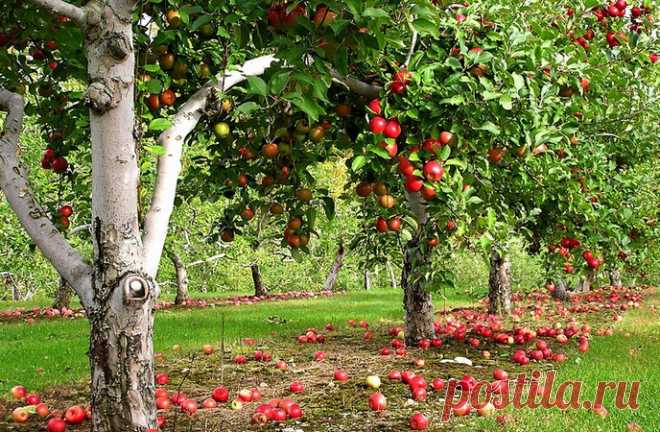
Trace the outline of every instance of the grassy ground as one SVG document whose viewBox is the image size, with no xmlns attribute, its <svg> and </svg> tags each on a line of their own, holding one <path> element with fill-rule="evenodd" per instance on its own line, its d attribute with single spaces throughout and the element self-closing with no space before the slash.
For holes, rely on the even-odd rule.
<svg viewBox="0 0 660 432">
<path fill-rule="evenodd" d="M 284 335 L 292 335 L 307 327 L 321 327 L 329 322 L 342 323 L 351 318 L 373 320 L 398 320 L 402 319 L 401 290 L 374 290 L 370 292 L 353 292 L 329 298 L 280 302 L 266 302 L 255 305 L 232 307 L 221 307 L 199 310 L 159 311 L 156 316 L 154 342 L 156 351 L 166 351 L 177 343 L 184 350 L 215 342 L 219 339 L 221 315 L 225 314 L 225 332 L 227 341 L 237 341 L 244 337 L 262 338 L 274 332 Z M 49 386 L 84 379 L 89 375 L 86 356 L 89 330 L 87 321 L 82 319 L 74 320 L 56 320 L 38 321 L 31 325 L 22 323 L 0 323 L 0 394 L 6 393 L 12 386 L 20 384 L 35 390 L 40 390 Z M 451 306 L 462 304 L 458 298 L 451 298 L 446 305 Z"/>
<path fill-rule="evenodd" d="M 166 353 L 158 369 L 169 371 L 174 383 L 180 382 L 182 372 L 191 366 L 192 372 L 185 389 L 191 397 L 202 398 L 219 378 L 216 355 L 198 359 L 194 366 L 189 365 L 185 351 L 198 351 L 201 344 L 217 342 L 221 313 L 225 314 L 227 340 L 234 343 L 244 337 L 252 337 L 290 364 L 290 375 L 275 374 L 272 368 L 251 362 L 243 368 L 229 367 L 223 381 L 235 388 L 258 386 L 261 381 L 270 383 L 263 390 L 265 399 L 286 392 L 286 386 L 295 376 L 307 383 L 309 390 L 297 398 L 308 408 L 303 430 L 312 431 L 322 424 L 325 431 L 366 430 L 407 431 L 406 420 L 412 411 L 420 409 L 433 419 L 432 431 L 459 430 L 497 430 L 503 428 L 492 418 L 454 418 L 447 423 L 438 422 L 443 402 L 428 402 L 418 408 L 404 403 L 407 397 L 405 387 L 385 383 L 383 391 L 393 402 L 384 415 L 365 414 L 363 405 L 370 392 L 360 381 L 368 372 L 383 375 L 391 368 L 410 368 L 410 360 L 390 358 L 383 362 L 376 354 L 378 348 L 389 343 L 383 329 L 402 318 L 400 290 L 376 290 L 371 292 L 356 292 L 329 298 L 200 310 L 158 312 L 155 339 L 156 349 Z M 557 381 L 580 380 L 587 391 L 580 400 L 590 399 L 599 381 L 641 381 L 638 410 L 619 411 L 614 408 L 611 396 L 604 400 L 610 414 L 604 419 L 590 411 L 529 410 L 509 412 L 506 430 L 539 432 L 571 430 L 586 431 L 626 431 L 633 422 L 643 431 L 657 430 L 660 419 L 660 408 L 657 396 L 660 380 L 657 355 L 660 350 L 660 322 L 650 304 L 660 305 L 660 295 L 656 289 L 646 298 L 642 309 L 627 312 L 621 322 L 614 324 L 615 335 L 607 337 L 594 336 L 590 350 L 584 355 L 569 347 L 569 361 L 557 366 Z M 87 368 L 85 359 L 87 327 L 85 320 L 67 321 L 38 322 L 30 326 L 23 324 L 3 324 L 0 335 L 0 394 L 19 382 L 36 391 L 59 384 L 54 401 L 85 401 Z M 474 351 L 467 355 L 477 361 L 473 369 L 440 364 L 434 352 L 425 352 L 428 376 L 459 376 L 468 371 L 481 379 L 488 379 L 492 367 L 502 367 L 510 372 L 519 370 L 510 363 L 510 349 L 492 346 L 493 360 L 483 360 Z M 310 345 L 300 346 L 280 336 L 296 336 L 306 327 L 321 327 L 329 321 L 344 329 L 349 318 L 368 320 L 378 336 L 368 344 L 362 341 L 360 330 L 348 330 L 347 335 L 331 339 L 325 346 Z M 223 420 L 222 430 L 246 430 L 246 415 L 223 408 L 222 413 L 203 416 L 203 422 Z M 340 365 L 359 381 L 340 389 L 327 387 L 334 365 Z M 468 353 L 462 344 L 449 343 L 440 351 L 445 357 Z M 320 364 L 310 361 L 312 352 L 321 348 L 328 352 L 328 361 Z M 450 308 L 466 303 L 464 298 L 452 297 L 445 304 Z M 172 353 L 173 344 L 180 344 L 184 353 Z M 192 428 L 206 427 L 198 417 Z M 411 357 L 422 356 L 421 352 L 411 349 Z M 77 380 L 81 385 L 61 385 Z M 531 365 L 523 370 L 529 372 L 537 367 Z M 361 427 L 346 429 L 353 422 Z M 578 321 L 588 318 L 578 315 Z"/>
<path fill-rule="evenodd" d="M 606 338 L 596 337 L 588 352 L 565 363 L 557 370 L 557 382 L 572 380 L 582 381 L 586 394 L 581 400 L 592 400 L 598 383 L 605 381 L 629 383 L 625 399 L 627 401 L 632 382 L 641 381 L 638 402 L 640 406 L 638 410 L 616 410 L 613 406 L 613 394 L 608 392 L 603 405 L 608 408 L 609 416 L 602 418 L 590 411 L 584 409 L 565 412 L 558 409 L 548 410 L 527 410 L 513 414 L 516 431 L 532 431 L 536 432 L 574 430 L 583 431 L 656 431 L 660 425 L 660 360 L 660 323 L 657 310 L 650 309 L 649 305 L 654 304 L 660 307 L 660 291 L 656 288 L 645 300 L 643 308 L 626 312 L 622 321 L 616 324 L 614 335 Z M 494 427 L 492 419 L 481 422 L 485 428 Z M 639 430 L 634 429 L 634 424 L 640 425 Z"/>
</svg>

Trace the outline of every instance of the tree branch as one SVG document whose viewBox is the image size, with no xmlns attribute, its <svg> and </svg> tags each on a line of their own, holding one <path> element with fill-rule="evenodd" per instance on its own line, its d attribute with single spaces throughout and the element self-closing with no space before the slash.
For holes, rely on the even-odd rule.
<svg viewBox="0 0 660 432">
<path fill-rule="evenodd" d="M 30 237 L 63 278 L 69 282 L 80 298 L 81 302 L 86 309 L 93 305 L 93 295 L 91 281 L 91 267 L 85 263 L 80 255 L 66 240 L 56 228 L 50 219 L 46 211 L 38 205 L 27 179 L 27 175 L 24 168 L 19 162 L 17 156 L 17 149 L 24 116 L 24 102 L 22 97 L 0 87 L 0 109 L 8 113 L 5 120 L 3 133 L 0 137 L 0 186 L 5 195 L 7 200 Z"/>
<path fill-rule="evenodd" d="M 82 24 L 85 18 L 85 14 L 82 8 L 76 6 L 61 0 L 30 0 L 36 5 L 43 8 L 56 15 L 62 15 L 70 18 L 78 24 Z"/>
<path fill-rule="evenodd" d="M 425 225 L 428 219 L 428 214 L 425 203 L 421 199 L 420 193 L 413 193 L 406 191 L 405 192 L 406 203 L 410 210 L 415 216 L 417 223 L 421 225 Z"/>
<path fill-rule="evenodd" d="M 352 78 L 347 77 L 340 75 L 335 69 L 329 68 L 332 79 L 346 86 L 352 92 L 365 97 L 373 99 L 373 98 L 377 98 L 382 90 L 382 87 L 369 84 L 359 80 Z"/>
<path fill-rule="evenodd" d="M 208 97 L 212 90 L 224 92 L 247 79 L 248 76 L 261 75 L 277 60 L 274 55 L 267 55 L 247 61 L 239 70 L 227 73 L 216 81 L 210 81 L 194 94 L 190 98 L 181 108 L 174 118 L 172 126 L 160 135 L 159 141 L 165 150 L 165 154 L 159 157 L 157 178 L 151 205 L 145 219 L 143 243 L 144 247 L 145 272 L 154 278 L 157 271 L 166 237 L 170 218 L 173 209 L 178 179 L 181 169 L 181 160 L 183 144 L 187 136 L 193 131 L 203 114 L 206 106 Z"/>
</svg>

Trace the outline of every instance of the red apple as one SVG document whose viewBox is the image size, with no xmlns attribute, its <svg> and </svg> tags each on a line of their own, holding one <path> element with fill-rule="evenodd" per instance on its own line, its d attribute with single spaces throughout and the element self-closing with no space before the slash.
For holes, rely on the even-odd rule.
<svg viewBox="0 0 660 432">
<path fill-rule="evenodd" d="M 50 432 L 66 432 L 66 424 L 63 419 L 57 418 L 53 418 L 48 421 L 47 426 L 47 431 Z"/>
<path fill-rule="evenodd" d="M 24 399 L 27 393 L 26 387 L 22 386 L 16 386 L 11 389 L 11 393 L 14 398 L 18 400 L 20 400 Z"/>
<path fill-rule="evenodd" d="M 335 380 L 343 383 L 348 381 L 349 379 L 348 373 L 340 369 L 336 369 L 334 372 L 334 378 Z"/>
<path fill-rule="evenodd" d="M 224 386 L 219 386 L 214 389 L 212 393 L 212 397 L 215 401 L 220 402 L 227 402 L 229 397 L 229 390 Z"/>
<path fill-rule="evenodd" d="M 422 414 L 418 412 L 415 412 L 410 418 L 410 426 L 412 430 L 424 430 L 428 428 L 429 422 L 428 418 L 426 417 Z"/>
<path fill-rule="evenodd" d="M 67 423 L 74 425 L 78 425 L 82 423 L 85 419 L 85 412 L 83 408 L 79 406 L 72 406 L 66 410 L 65 415 L 65 419 Z"/>
<path fill-rule="evenodd" d="M 372 394 L 369 398 L 368 403 L 371 410 L 378 411 L 384 411 L 387 406 L 387 401 L 384 395 L 380 391 Z"/>
<path fill-rule="evenodd" d="M 300 393 L 304 392 L 305 388 L 303 383 L 299 381 L 295 381 L 290 384 L 290 391 L 293 393 Z"/>
<path fill-rule="evenodd" d="M 27 422 L 29 418 L 29 414 L 27 410 L 23 407 L 20 407 L 13 410 L 11 415 L 12 419 L 15 423 L 25 423 Z"/>
</svg>

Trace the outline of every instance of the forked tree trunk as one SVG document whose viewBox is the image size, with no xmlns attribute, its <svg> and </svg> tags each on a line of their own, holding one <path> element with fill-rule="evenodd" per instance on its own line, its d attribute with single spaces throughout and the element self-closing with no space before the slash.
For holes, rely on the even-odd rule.
<svg viewBox="0 0 660 432">
<path fill-rule="evenodd" d="M 253 263 L 250 267 L 254 288 L 254 296 L 263 296 L 267 294 L 267 291 L 263 284 L 262 280 L 259 266 L 257 263 Z"/>
<path fill-rule="evenodd" d="M 426 281 L 422 274 L 428 267 L 428 262 L 430 258 L 430 251 L 423 251 L 418 248 L 419 238 L 414 238 L 409 241 L 405 254 L 401 283 L 404 293 L 405 325 L 405 338 L 407 346 L 417 346 L 421 339 L 434 338 L 434 315 L 431 294 L 426 288 Z"/>
<path fill-rule="evenodd" d="M 134 134 L 134 83 L 135 57 L 133 47 L 132 10 L 135 5 L 134 0 L 99 0 L 86 5 L 85 46 L 90 81 L 87 98 L 90 108 L 90 129 L 93 178 L 92 193 L 92 229 L 94 244 L 94 267 L 92 279 L 96 307 L 88 314 L 91 324 L 89 357 L 92 373 L 91 400 L 94 411 L 92 428 L 96 432 L 139 432 L 156 427 L 156 417 L 152 335 L 153 331 L 153 301 L 157 294 L 157 287 L 153 279 L 144 273 L 142 241 L 138 220 L 138 191 L 139 175 Z"/>
<path fill-rule="evenodd" d="M 365 290 L 369 291 L 372 287 L 372 280 L 371 273 L 369 270 L 365 270 L 364 273 L 363 285 Z"/>
<path fill-rule="evenodd" d="M 73 290 L 69 283 L 65 279 L 61 277 L 59 286 L 54 299 L 53 308 L 57 309 L 70 308 L 71 298 L 73 294 Z"/>
<path fill-rule="evenodd" d="M 171 252 L 169 255 L 172 262 L 175 268 L 176 276 L 176 284 L 177 290 L 175 300 L 175 305 L 181 305 L 189 299 L 189 295 L 188 286 L 189 282 L 187 269 L 185 264 L 181 258 L 180 255 L 175 252 Z"/>
<path fill-rule="evenodd" d="M 324 291 L 333 291 L 337 281 L 338 275 L 343 265 L 343 260 L 346 254 L 346 250 L 343 244 L 344 243 L 340 243 L 335 259 L 326 279 L 324 285 Z"/>
<path fill-rule="evenodd" d="M 502 254 L 494 248 L 491 251 L 490 263 L 489 282 L 489 306 L 488 310 L 490 314 L 503 315 L 503 314 L 510 315 L 512 310 L 512 286 L 510 266 L 511 266 L 510 260 L 506 254 Z"/>
<path fill-rule="evenodd" d="M 620 288 L 623 286 L 621 276 L 621 274 L 619 270 L 611 270 L 609 273 L 610 283 L 613 287 Z"/>
</svg>

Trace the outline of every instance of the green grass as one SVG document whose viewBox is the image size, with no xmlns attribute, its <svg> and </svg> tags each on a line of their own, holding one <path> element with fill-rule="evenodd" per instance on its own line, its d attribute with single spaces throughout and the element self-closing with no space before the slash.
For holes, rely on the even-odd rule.
<svg viewBox="0 0 660 432">
<path fill-rule="evenodd" d="M 660 305 L 660 292 L 656 291 L 651 298 L 646 299 L 643 308 L 625 313 L 623 320 L 615 325 L 615 335 L 608 337 L 595 337 L 588 352 L 558 367 L 554 388 L 556 393 L 558 383 L 570 380 L 578 380 L 583 382 L 581 400 L 592 400 L 599 381 L 629 382 L 624 401 L 628 399 L 631 382 L 640 381 L 639 410 L 616 410 L 613 401 L 613 391 L 605 397 L 604 405 L 610 414 L 604 418 L 584 409 L 564 412 L 558 409 L 546 410 L 525 410 L 521 412 L 512 412 L 515 419 L 513 430 L 538 432 L 571 430 L 580 431 L 627 431 L 628 423 L 636 423 L 645 431 L 657 430 L 660 423 L 660 402 L 659 398 L 660 380 L 660 322 L 656 313 L 648 308 L 648 303 Z M 492 420 L 484 420 L 484 425 L 489 429 L 494 427 Z M 631 357 L 631 350 L 635 350 L 635 355 Z"/>
<path fill-rule="evenodd" d="M 225 313 L 225 330 L 226 340 L 231 343 L 245 337 L 259 338 L 269 336 L 274 332 L 291 337 L 308 327 L 322 327 L 328 322 L 343 323 L 348 319 L 365 319 L 371 322 L 382 320 L 401 320 L 403 315 L 401 303 L 402 291 L 380 289 L 367 292 L 353 292 L 329 298 L 275 302 L 264 302 L 260 304 L 192 310 L 160 311 L 156 314 L 154 341 L 156 351 L 167 351 L 177 343 L 183 350 L 198 349 L 203 344 L 217 342 L 219 338 L 221 314 Z M 14 385 L 23 385 L 32 390 L 39 391 L 47 387 L 88 378 L 87 354 L 89 329 L 86 319 L 66 320 L 55 319 L 47 321 L 39 320 L 30 326 L 22 322 L 0 324 L 0 394 L 4 394 Z M 286 324 L 273 324 L 267 320 L 273 316 L 286 320 Z M 462 302 L 454 296 L 447 301 L 449 308 Z"/>
</svg>

